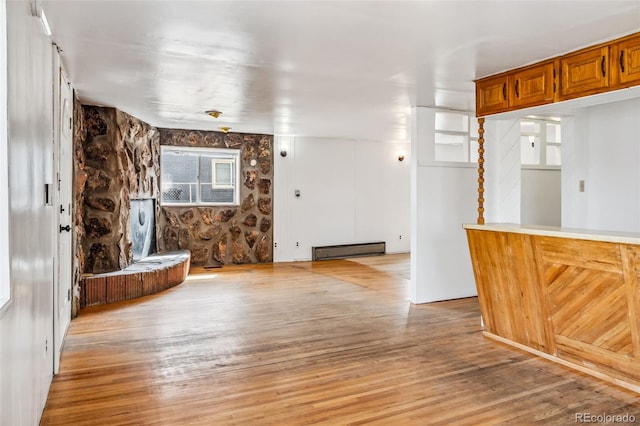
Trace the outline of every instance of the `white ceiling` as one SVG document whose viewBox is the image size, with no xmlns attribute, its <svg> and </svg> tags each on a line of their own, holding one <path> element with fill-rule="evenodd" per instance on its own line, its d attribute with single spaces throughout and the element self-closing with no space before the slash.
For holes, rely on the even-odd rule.
<svg viewBox="0 0 640 426">
<path fill-rule="evenodd" d="M 158 127 L 216 130 L 218 126 L 231 126 L 233 131 L 398 141 L 408 140 L 411 106 L 431 106 L 467 110 L 474 110 L 474 79 L 564 53 L 625 34 L 640 31 L 640 0 L 520 1 L 184 1 L 44 0 L 43 5 L 56 42 L 62 50 L 63 63 L 82 103 L 114 106 Z M 211 108 L 224 113 L 216 121 L 202 112 Z"/>
</svg>

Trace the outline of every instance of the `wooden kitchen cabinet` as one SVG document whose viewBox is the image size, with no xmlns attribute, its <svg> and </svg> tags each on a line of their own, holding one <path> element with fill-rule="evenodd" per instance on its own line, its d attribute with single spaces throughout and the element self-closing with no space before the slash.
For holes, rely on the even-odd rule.
<svg viewBox="0 0 640 426">
<path fill-rule="evenodd" d="M 478 116 L 487 115 L 527 107 L 541 105 L 554 102 L 556 98 L 558 61 L 554 60 L 523 68 L 499 75 L 476 81 L 476 112 Z"/>
<path fill-rule="evenodd" d="M 640 35 L 636 34 L 635 35 L 621 39 L 617 42 L 611 45 L 611 87 L 617 89 L 632 86 L 640 84 Z"/>
<path fill-rule="evenodd" d="M 479 116 L 502 112 L 508 110 L 509 106 L 507 90 L 508 78 L 506 74 L 502 75 L 476 81 L 476 114 Z"/>
<path fill-rule="evenodd" d="M 476 115 L 479 117 L 588 96 L 640 85 L 640 32 L 557 57 L 548 59 L 535 64 L 511 70 L 476 80 Z"/>
<path fill-rule="evenodd" d="M 605 45 L 564 56 L 560 59 L 561 67 L 561 77 L 560 100 L 570 99 L 602 92 L 608 90 L 610 73 L 609 54 L 609 46 Z"/>
<path fill-rule="evenodd" d="M 557 61 L 551 61 L 516 70 L 509 74 L 508 85 L 509 85 L 508 96 L 510 109 L 516 109 L 524 107 L 535 106 L 553 102 L 557 98 L 555 97 L 557 86 L 556 78 L 557 72 Z"/>
</svg>

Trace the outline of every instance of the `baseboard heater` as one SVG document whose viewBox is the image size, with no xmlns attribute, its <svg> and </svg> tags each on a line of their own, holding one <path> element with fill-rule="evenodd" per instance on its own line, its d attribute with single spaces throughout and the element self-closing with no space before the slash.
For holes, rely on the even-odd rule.
<svg viewBox="0 0 640 426">
<path fill-rule="evenodd" d="M 381 255 L 385 254 L 386 250 L 386 246 L 385 242 L 374 242 L 372 243 L 351 244 L 341 245 L 334 245 L 328 246 L 312 247 L 312 260 L 320 260 L 335 259 L 366 256 Z"/>
</svg>

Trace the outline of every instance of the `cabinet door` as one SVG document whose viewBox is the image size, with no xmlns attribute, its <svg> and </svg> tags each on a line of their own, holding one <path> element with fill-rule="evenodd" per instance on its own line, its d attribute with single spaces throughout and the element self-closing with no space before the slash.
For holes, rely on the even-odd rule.
<svg viewBox="0 0 640 426">
<path fill-rule="evenodd" d="M 540 105 L 553 102 L 555 100 L 556 84 L 555 80 L 556 72 L 555 62 L 548 62 L 530 67 L 514 72 L 509 79 L 509 93 L 510 107 L 515 108 L 530 106 Z"/>
<path fill-rule="evenodd" d="M 476 81 L 476 116 L 482 116 L 505 111 L 508 109 L 509 105 L 507 97 L 507 78 L 506 74 L 501 76 Z"/>
<path fill-rule="evenodd" d="M 609 85 L 609 62 L 608 57 L 609 47 L 606 46 L 584 51 L 561 58 L 561 86 L 560 99 L 568 99 L 606 91 Z"/>
<path fill-rule="evenodd" d="M 640 84 L 640 36 L 637 35 L 632 37 L 624 39 L 612 46 L 611 53 L 612 84 L 617 88 L 628 87 L 634 85 Z"/>
</svg>

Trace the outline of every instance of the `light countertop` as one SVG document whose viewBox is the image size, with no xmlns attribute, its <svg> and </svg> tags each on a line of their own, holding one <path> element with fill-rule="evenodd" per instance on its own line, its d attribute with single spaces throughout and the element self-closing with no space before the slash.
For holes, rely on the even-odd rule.
<svg viewBox="0 0 640 426">
<path fill-rule="evenodd" d="M 462 228 L 472 230 L 493 231 L 555 237 L 597 241 L 630 244 L 640 244 L 640 233 L 595 230 L 577 229 L 558 227 L 542 226 L 501 223 L 480 224 L 464 224 Z"/>
</svg>

